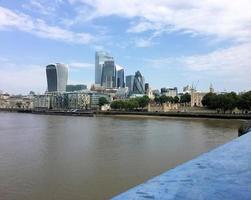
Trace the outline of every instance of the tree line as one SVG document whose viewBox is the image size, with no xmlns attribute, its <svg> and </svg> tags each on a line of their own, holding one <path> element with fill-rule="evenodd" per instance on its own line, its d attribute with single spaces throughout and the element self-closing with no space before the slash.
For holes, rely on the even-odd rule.
<svg viewBox="0 0 251 200">
<path fill-rule="evenodd" d="M 125 100 L 117 100 L 112 102 L 110 106 L 111 106 L 112 109 L 119 110 L 131 110 L 140 109 L 138 108 L 142 109 L 146 107 L 149 103 L 150 100 L 148 96 L 142 96 L 144 97 L 139 97 L 131 99 Z"/>
<path fill-rule="evenodd" d="M 204 106 L 210 109 L 214 109 L 218 111 L 218 112 L 222 112 L 224 113 L 227 111 L 231 111 L 231 112 L 236 108 L 237 108 L 243 112 L 241 113 L 245 113 L 251 110 L 251 91 L 238 95 L 234 92 L 226 93 L 222 94 L 208 93 L 204 96 L 202 102 L 203 106 Z"/>
<path fill-rule="evenodd" d="M 139 97 L 131 99 L 121 100 L 116 100 L 112 102 L 111 103 L 110 105 L 112 109 L 119 110 L 129 110 L 142 109 L 144 108 L 149 104 L 150 100 L 148 96 L 142 96 L 144 97 Z M 173 103 L 189 103 L 191 100 L 191 95 L 187 93 L 185 94 L 183 94 L 180 98 L 177 96 L 173 97 L 162 95 L 161 96 L 157 95 L 155 96 L 154 101 L 156 104 Z M 108 103 L 110 103 L 103 97 L 102 96 L 99 100 L 99 105 L 100 107 Z"/>
<path fill-rule="evenodd" d="M 177 96 L 173 97 L 164 95 L 158 96 L 159 95 L 155 96 L 154 102 L 155 100 L 155 103 L 159 104 L 168 103 L 181 103 L 186 104 L 191 102 L 191 95 L 188 93 L 186 93 L 182 95 L 181 94 L 180 98 Z"/>
</svg>

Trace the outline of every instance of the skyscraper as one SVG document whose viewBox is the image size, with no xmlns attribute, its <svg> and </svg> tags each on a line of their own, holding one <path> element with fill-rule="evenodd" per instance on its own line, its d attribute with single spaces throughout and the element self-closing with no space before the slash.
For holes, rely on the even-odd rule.
<svg viewBox="0 0 251 200">
<path fill-rule="evenodd" d="M 117 77 L 116 75 L 117 79 L 117 88 L 123 88 L 125 86 L 124 79 L 124 70 L 121 66 L 117 65 L 116 66 Z"/>
<path fill-rule="evenodd" d="M 47 82 L 48 88 L 47 87 L 48 92 L 62 92 L 66 90 L 66 87 L 68 79 L 68 69 L 66 65 L 58 63 L 54 64 L 51 64 L 47 66 L 46 67 Z"/>
<path fill-rule="evenodd" d="M 109 60 L 113 60 L 113 56 L 112 58 L 107 52 L 101 51 L 99 51 L 95 53 L 95 84 L 97 84 L 101 85 L 102 74 L 104 63 L 105 61 Z"/>
<path fill-rule="evenodd" d="M 133 94 L 144 94 L 145 92 L 145 83 L 144 78 L 140 72 L 138 70 L 135 74 L 134 78 L 133 87 Z"/>
<path fill-rule="evenodd" d="M 106 88 L 116 88 L 116 67 L 114 61 L 115 60 L 108 60 L 104 62 L 102 71 L 101 86 L 104 86 Z"/>
<path fill-rule="evenodd" d="M 131 94 L 133 90 L 134 76 L 134 75 L 130 75 L 126 76 L 126 87 L 128 87 L 129 94 L 130 92 Z"/>
</svg>

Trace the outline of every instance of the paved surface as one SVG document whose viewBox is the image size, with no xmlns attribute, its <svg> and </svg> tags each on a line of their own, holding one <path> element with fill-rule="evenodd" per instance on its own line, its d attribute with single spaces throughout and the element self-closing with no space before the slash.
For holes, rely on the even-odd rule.
<svg viewBox="0 0 251 200">
<path fill-rule="evenodd" d="M 113 198 L 113 200 L 149 200 L 154 199 L 167 200 L 171 199 L 182 200 L 225 200 L 223 199 L 231 200 L 251 200 L 251 131 L 249 133 L 215 149 L 179 166 L 132 189 Z"/>
</svg>

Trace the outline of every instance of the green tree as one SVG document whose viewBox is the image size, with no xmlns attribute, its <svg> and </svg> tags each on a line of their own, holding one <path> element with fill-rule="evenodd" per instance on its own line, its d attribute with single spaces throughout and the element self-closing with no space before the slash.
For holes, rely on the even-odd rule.
<svg viewBox="0 0 251 200">
<path fill-rule="evenodd" d="M 100 97 L 99 100 L 99 106 L 102 107 L 104 105 L 109 103 L 107 99 L 104 97 Z"/>
<path fill-rule="evenodd" d="M 247 92 L 239 96 L 239 98 L 237 104 L 238 109 L 242 110 L 242 112 L 248 112 L 246 111 L 251 110 L 251 91 Z"/>
<path fill-rule="evenodd" d="M 203 97 L 202 101 L 202 105 L 210 109 L 216 109 L 217 107 L 217 95 L 214 93 L 208 93 Z"/>
<path fill-rule="evenodd" d="M 191 102 L 191 95 L 188 93 L 184 93 L 186 94 L 181 95 L 180 99 L 180 103 L 185 103 L 186 104 Z"/>
<path fill-rule="evenodd" d="M 131 110 L 135 109 L 139 107 L 139 104 L 137 100 L 135 99 L 130 99 L 128 102 L 128 109 Z"/>
<path fill-rule="evenodd" d="M 113 101 L 110 106 L 111 106 L 111 108 L 116 110 L 117 109 L 119 108 L 119 104 L 118 101 Z"/>
<path fill-rule="evenodd" d="M 144 96 L 136 99 L 138 101 L 139 107 L 143 109 L 144 108 L 148 105 L 150 100 L 148 96 Z"/>
<path fill-rule="evenodd" d="M 179 97 L 177 96 L 176 95 L 173 99 L 173 103 L 178 103 L 179 101 Z"/>
<path fill-rule="evenodd" d="M 230 93 L 222 94 L 209 93 L 204 96 L 202 100 L 202 105 L 210 109 L 214 109 L 221 110 L 224 114 L 227 110 L 231 111 L 235 108 L 236 108 L 238 104 L 239 98 L 237 94 L 233 92 Z"/>
</svg>

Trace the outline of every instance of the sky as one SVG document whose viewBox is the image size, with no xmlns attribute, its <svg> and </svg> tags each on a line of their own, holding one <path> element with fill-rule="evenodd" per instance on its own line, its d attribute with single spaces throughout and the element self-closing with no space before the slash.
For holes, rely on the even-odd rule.
<svg viewBox="0 0 251 200">
<path fill-rule="evenodd" d="M 125 75 L 132 75 L 139 69 L 152 89 L 164 87 L 178 87 L 180 92 L 183 86 L 194 84 L 201 91 L 208 91 L 211 82 L 216 91 L 234 91 L 238 92 L 251 90 L 251 5 L 250 0 L 240 0 L 236 1 L 222 0 L 118 0 L 0 0 L 0 90 L 14 94 L 26 94 L 31 90 L 41 94 L 46 91 L 45 65 L 57 62 L 68 64 L 69 68 L 69 84 L 86 84 L 90 87 L 94 82 L 94 57 L 95 51 L 102 50 L 109 52 L 115 58 L 115 62 L 125 68 Z"/>
</svg>

